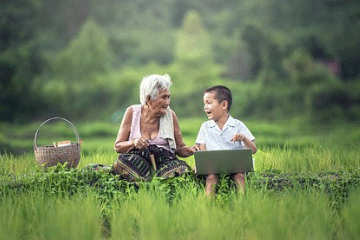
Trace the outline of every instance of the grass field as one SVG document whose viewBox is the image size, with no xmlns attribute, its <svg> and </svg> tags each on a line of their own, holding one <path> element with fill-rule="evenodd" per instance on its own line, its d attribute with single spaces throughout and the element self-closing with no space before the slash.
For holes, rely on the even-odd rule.
<svg viewBox="0 0 360 240">
<path fill-rule="evenodd" d="M 357 239 L 360 234 L 360 148 L 360 125 L 312 126 L 287 122 L 277 123 L 270 123 L 258 121 L 245 122 L 256 138 L 258 152 L 254 155 L 255 163 L 255 172 L 248 174 L 246 197 L 238 195 L 233 182 L 225 175 L 221 176 L 215 199 L 208 199 L 204 193 L 204 180 L 191 173 L 185 176 L 168 180 L 157 179 L 135 186 L 107 173 L 90 171 L 83 168 L 90 163 L 101 163 L 111 165 L 117 156 L 113 149 L 113 145 L 120 123 L 74 123 L 83 142 L 81 160 L 78 167 L 69 171 L 62 168 L 52 168 L 45 172 L 37 167 L 32 150 L 35 132 L 40 123 L 35 123 L 23 126 L 0 124 L 0 141 L 2 153 L 0 157 L 0 239 Z M 74 141 L 74 134 L 66 124 L 55 123 L 40 129 L 36 145 L 47 145 L 53 142 L 68 139 Z M 197 132 L 203 119 L 180 119 L 180 125 L 185 142 L 189 145 L 194 144 Z M 193 157 L 185 158 L 190 166 L 194 165 Z"/>
</svg>

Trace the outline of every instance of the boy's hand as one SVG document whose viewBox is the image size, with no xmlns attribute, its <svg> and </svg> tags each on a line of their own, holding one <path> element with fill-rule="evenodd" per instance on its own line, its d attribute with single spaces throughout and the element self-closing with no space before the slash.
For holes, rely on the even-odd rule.
<svg viewBox="0 0 360 240">
<path fill-rule="evenodd" d="M 195 145 L 191 147 L 194 151 L 195 152 L 201 150 L 199 145 Z"/>
<path fill-rule="evenodd" d="M 252 154 L 254 154 L 258 151 L 257 150 L 255 143 L 245 136 L 245 135 L 238 133 L 236 134 L 235 134 L 231 140 L 231 142 L 240 141 L 242 141 L 246 147 L 250 148 L 252 152 Z"/>
<path fill-rule="evenodd" d="M 197 145 L 195 145 L 190 147 L 189 146 L 189 150 L 193 155 L 194 153 L 195 152 L 199 150 L 199 149 Z"/>
<path fill-rule="evenodd" d="M 240 141 L 244 141 L 246 139 L 245 135 L 238 133 L 236 133 L 232 138 L 230 141 L 233 142 Z"/>
</svg>

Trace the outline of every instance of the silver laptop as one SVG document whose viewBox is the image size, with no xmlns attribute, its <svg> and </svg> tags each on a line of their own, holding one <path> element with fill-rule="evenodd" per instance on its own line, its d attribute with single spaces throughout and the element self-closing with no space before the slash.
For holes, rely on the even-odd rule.
<svg viewBox="0 0 360 240">
<path fill-rule="evenodd" d="M 246 172 L 253 171 L 253 165 L 252 154 L 251 149 L 243 148 L 245 149 L 227 150 L 218 150 L 198 151 L 194 153 L 196 171 L 198 175 L 202 175 L 226 173 L 231 173 Z"/>
</svg>

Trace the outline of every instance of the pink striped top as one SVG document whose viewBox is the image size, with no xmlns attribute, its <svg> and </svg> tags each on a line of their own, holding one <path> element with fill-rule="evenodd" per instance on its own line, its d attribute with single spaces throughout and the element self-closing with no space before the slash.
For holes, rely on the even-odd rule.
<svg viewBox="0 0 360 240">
<path fill-rule="evenodd" d="M 141 109 L 141 105 L 133 105 L 132 108 L 133 112 L 132 117 L 131 131 L 130 132 L 129 140 L 130 140 L 142 137 L 141 136 L 140 127 Z M 171 151 L 169 142 L 168 141 L 168 140 L 161 138 L 160 134 L 160 130 L 159 129 L 158 135 L 153 139 L 151 139 L 149 144 L 151 144 L 155 145 L 159 147 L 165 148 L 166 150 Z"/>
</svg>

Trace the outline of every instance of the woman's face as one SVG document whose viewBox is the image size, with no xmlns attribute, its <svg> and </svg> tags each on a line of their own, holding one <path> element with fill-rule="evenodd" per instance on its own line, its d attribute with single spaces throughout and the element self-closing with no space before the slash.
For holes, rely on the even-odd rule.
<svg viewBox="0 0 360 240">
<path fill-rule="evenodd" d="M 170 104 L 170 93 L 169 89 L 158 89 L 158 95 L 156 99 L 157 100 L 153 100 L 149 99 L 149 101 L 148 101 L 151 108 L 154 113 L 158 113 L 162 115 L 166 114 L 167 108 Z"/>
</svg>

